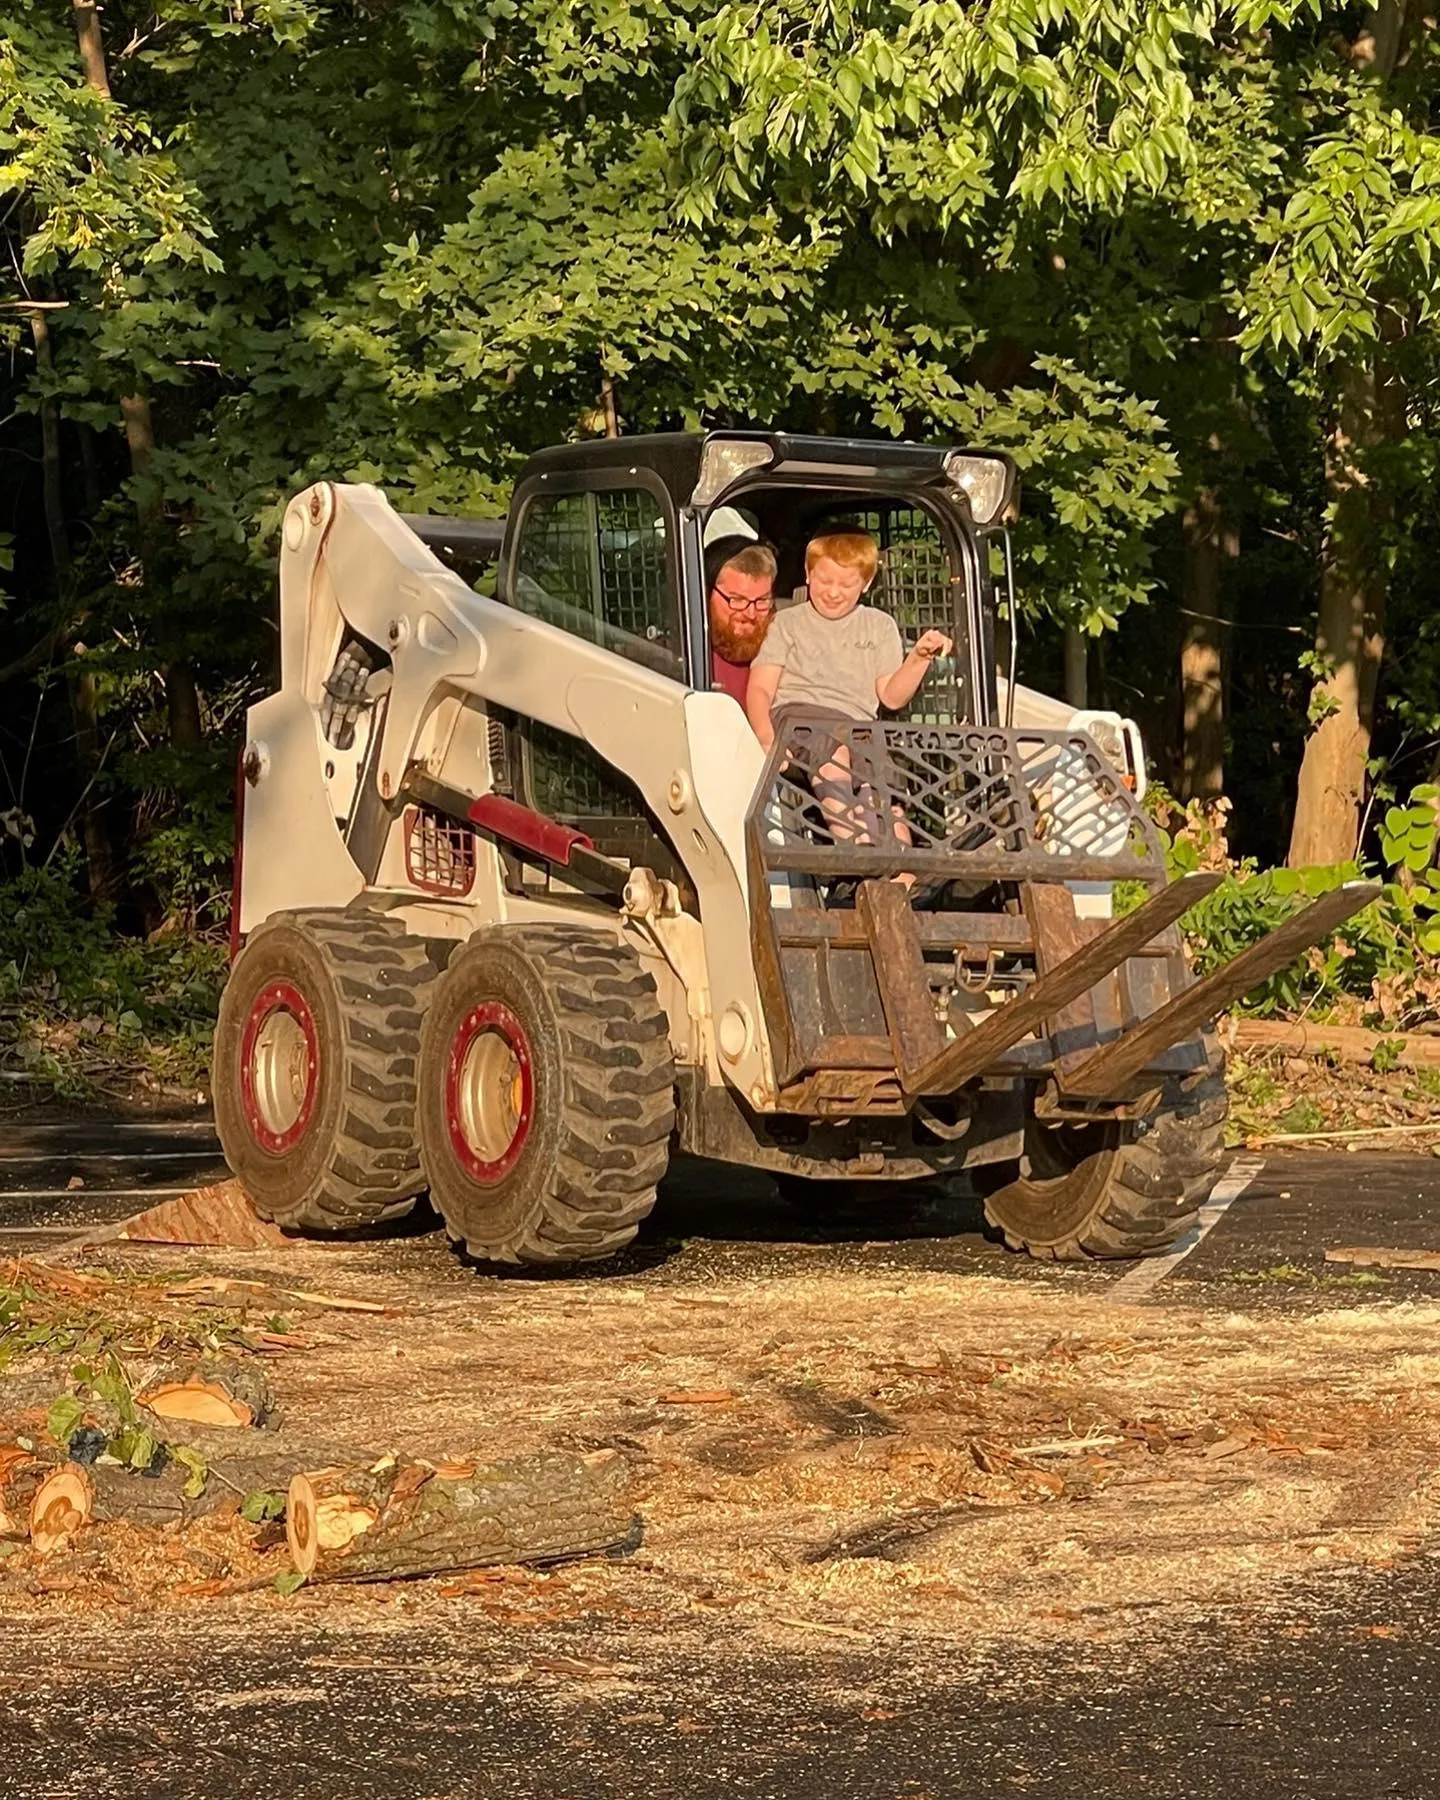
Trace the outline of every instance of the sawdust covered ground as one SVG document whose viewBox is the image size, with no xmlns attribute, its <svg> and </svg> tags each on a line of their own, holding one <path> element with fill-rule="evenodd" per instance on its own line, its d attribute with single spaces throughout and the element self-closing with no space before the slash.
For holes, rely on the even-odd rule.
<svg viewBox="0 0 1440 1800">
<path fill-rule="evenodd" d="M 649 1656 L 722 1629 L 733 1653 L 965 1645 L 1020 1639 L 1128 1643 L 1210 1607 L 1263 1607 L 1279 1582 L 1360 1566 L 1388 1566 L 1426 1544 L 1440 1510 L 1440 1305 L 1423 1300 L 1283 1315 L 1184 1306 L 1177 1284 L 1160 1303 L 1129 1307 L 1069 1281 L 831 1267 L 822 1250 L 777 1273 L 719 1272 L 701 1286 L 651 1271 L 629 1280 L 441 1281 L 369 1244 L 208 1259 L 206 1266 L 386 1302 L 385 1315 L 315 1312 L 287 1321 L 309 1346 L 266 1359 L 283 1411 L 271 1444 L 501 1456 L 547 1447 L 617 1447 L 631 1463 L 646 1542 L 634 1557 L 540 1572 L 490 1571 L 404 1586 L 308 1590 L 284 1600 L 268 1584 L 284 1553 L 235 1519 L 151 1535 L 103 1526 L 42 1566 L 26 1551 L 0 1567 L 0 1610 L 44 1630 L 107 1614 L 167 1635 L 252 1628 L 363 1633 L 488 1628 L 542 1638 L 636 1628 Z M 194 1254 L 128 1251 L 103 1266 L 194 1271 Z"/>
</svg>

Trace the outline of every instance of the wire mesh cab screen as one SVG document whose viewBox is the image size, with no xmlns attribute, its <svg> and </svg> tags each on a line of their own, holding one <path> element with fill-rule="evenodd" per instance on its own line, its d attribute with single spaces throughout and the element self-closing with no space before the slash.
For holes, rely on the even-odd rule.
<svg viewBox="0 0 1440 1800">
<path fill-rule="evenodd" d="M 925 630 L 938 629 L 956 641 L 952 655 L 934 661 L 913 701 L 897 716 L 914 723 L 954 724 L 974 717 L 968 677 L 969 662 L 964 607 L 956 602 L 960 592 L 937 521 L 922 508 L 910 504 L 886 505 L 832 507 L 809 521 L 805 539 L 827 531 L 857 530 L 870 534 L 879 546 L 879 573 L 864 602 L 887 611 L 896 621 L 907 651 Z"/>
<path fill-rule="evenodd" d="M 673 679 L 684 679 L 678 599 L 673 590 L 664 503 L 647 488 L 622 487 L 533 497 L 521 517 L 509 600 L 516 608 Z M 576 737 L 527 720 L 520 725 L 522 779 L 528 803 L 549 817 L 581 824 L 600 850 L 629 860 L 643 854 L 652 837 L 644 807 L 634 786 Z"/>
</svg>

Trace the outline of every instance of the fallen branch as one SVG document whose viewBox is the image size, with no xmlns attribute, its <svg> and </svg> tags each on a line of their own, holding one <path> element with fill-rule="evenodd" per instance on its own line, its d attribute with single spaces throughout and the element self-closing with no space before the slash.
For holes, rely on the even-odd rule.
<svg viewBox="0 0 1440 1800">
<path fill-rule="evenodd" d="M 1379 1247 L 1328 1248 L 1324 1253 L 1324 1261 L 1331 1263 L 1392 1269 L 1440 1270 L 1440 1252 Z"/>
<path fill-rule="evenodd" d="M 1114 1448 L 1124 1445 L 1128 1440 L 1122 1437 L 1111 1435 L 1093 1435 L 1084 1437 L 1055 1440 L 1015 1447 L 1013 1453 L 1018 1456 L 1034 1456 L 1043 1457 L 1076 1455 L 1098 1450 Z"/>
<path fill-rule="evenodd" d="M 166 1298 L 202 1298 L 208 1295 L 223 1297 L 233 1294 L 248 1295 L 269 1300 L 281 1299 L 325 1309 L 380 1314 L 391 1313 L 395 1310 L 384 1303 L 305 1290 L 291 1290 L 258 1281 L 224 1277 L 203 1276 L 165 1287 Z"/>
<path fill-rule="evenodd" d="M 1246 1148 L 1257 1148 L 1267 1145 L 1316 1141 L 1350 1141 L 1387 1136 L 1417 1136 L 1440 1132 L 1440 1123 L 1418 1124 L 1406 1124 L 1339 1130 L 1321 1130 L 1299 1133 L 1278 1133 L 1246 1137 Z"/>
<path fill-rule="evenodd" d="M 1357 1027 L 1317 1025 L 1309 1021 L 1241 1020 L 1234 1022 L 1233 1046 L 1237 1051 L 1321 1058 L 1333 1056 L 1346 1063 L 1371 1065 L 1381 1045 L 1386 1045 L 1386 1056 L 1396 1066 L 1415 1068 L 1440 1067 L 1440 1038 L 1411 1032 L 1383 1032 Z"/>
</svg>

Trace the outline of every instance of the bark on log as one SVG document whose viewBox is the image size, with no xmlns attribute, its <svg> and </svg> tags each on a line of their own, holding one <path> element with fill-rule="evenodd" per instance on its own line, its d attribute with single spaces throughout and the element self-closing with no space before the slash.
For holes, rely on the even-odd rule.
<svg viewBox="0 0 1440 1800">
<path fill-rule="evenodd" d="M 274 1409 L 273 1393 L 264 1374 L 254 1366 L 239 1362 L 191 1362 L 156 1371 L 135 1394 L 136 1403 L 161 1419 L 224 1429 L 264 1426 Z"/>
<path fill-rule="evenodd" d="M 1333 1056 L 1346 1063 L 1371 1065 L 1381 1044 L 1389 1045 L 1395 1068 L 1440 1068 L 1440 1037 L 1405 1031 L 1380 1032 L 1358 1027 L 1318 1025 L 1307 1021 L 1237 1020 L 1230 1045 L 1239 1052 L 1279 1053 L 1288 1056 Z"/>
<path fill-rule="evenodd" d="M 117 1241 L 212 1246 L 240 1249 L 294 1249 L 300 1241 L 258 1217 L 239 1182 L 229 1179 L 155 1206 L 112 1225 L 102 1225 L 78 1236 L 75 1242 L 94 1243 Z"/>
<path fill-rule="evenodd" d="M 378 1580 L 411 1577 L 498 1564 L 551 1562 L 635 1546 L 639 1524 L 626 1501 L 626 1465 L 613 1451 L 586 1457 L 554 1454 L 484 1465 L 438 1465 L 389 1457 L 367 1469 L 328 1469 L 297 1475 L 290 1484 L 286 1512 L 288 1544 L 296 1570 L 312 1580 Z"/>
</svg>

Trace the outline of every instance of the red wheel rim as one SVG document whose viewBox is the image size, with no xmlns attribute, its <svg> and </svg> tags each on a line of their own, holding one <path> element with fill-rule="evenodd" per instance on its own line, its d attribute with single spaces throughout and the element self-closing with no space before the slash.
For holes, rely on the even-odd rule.
<svg viewBox="0 0 1440 1800">
<path fill-rule="evenodd" d="M 509 1007 L 498 1001 L 485 1001 L 474 1006 L 456 1029 L 447 1063 L 445 1101 L 447 1126 L 453 1153 L 470 1179 L 480 1185 L 495 1185 L 509 1174 L 526 1148 L 534 1115 L 534 1068 L 528 1037 L 520 1020 Z"/>
<path fill-rule="evenodd" d="M 240 1054 L 240 1084 L 246 1121 L 257 1143 L 271 1155 L 285 1155 L 301 1140 L 313 1114 L 320 1074 L 318 1036 L 310 1007 L 301 991 L 291 982 L 280 980 L 267 984 L 255 998 L 245 1025 Z"/>
</svg>

